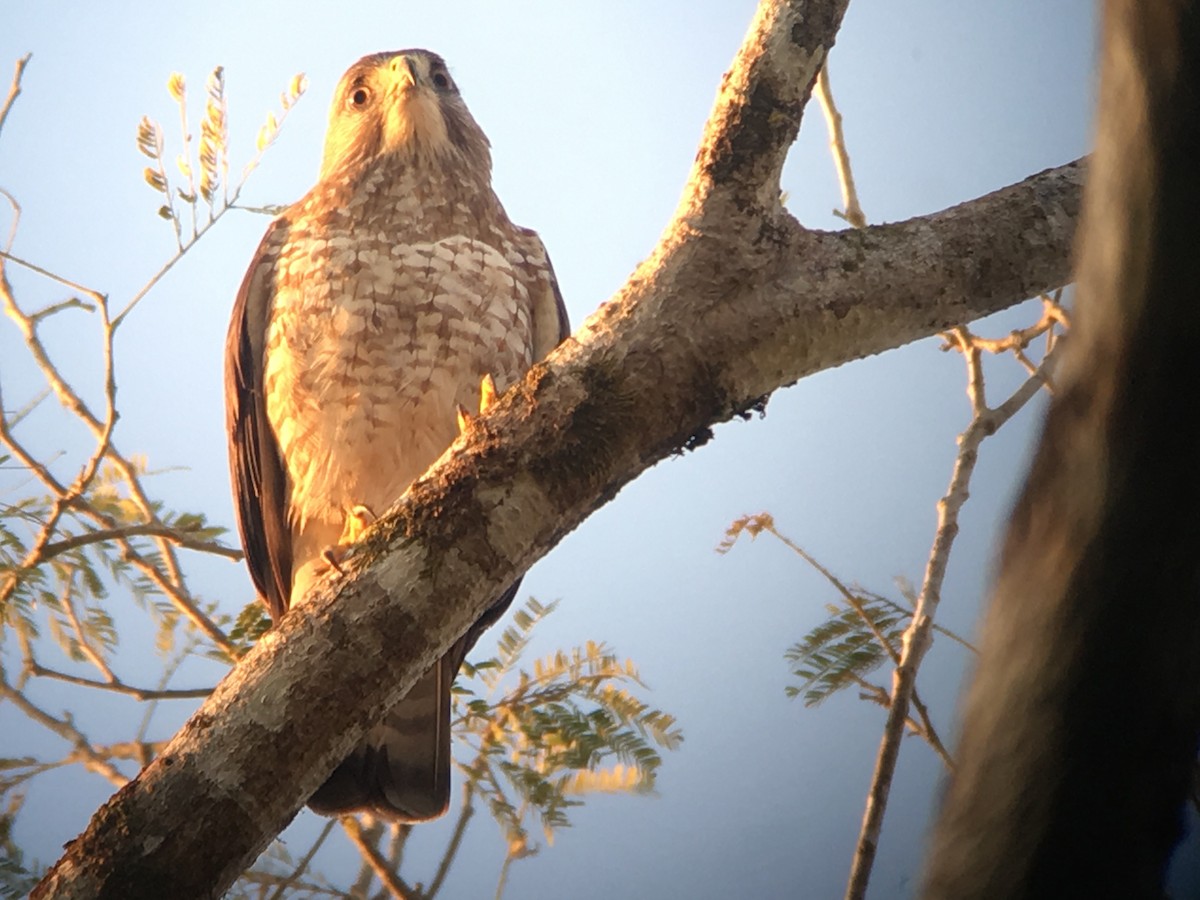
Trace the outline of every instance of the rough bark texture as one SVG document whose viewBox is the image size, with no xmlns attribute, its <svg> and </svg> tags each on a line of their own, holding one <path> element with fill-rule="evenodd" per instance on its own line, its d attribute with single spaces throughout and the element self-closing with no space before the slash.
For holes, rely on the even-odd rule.
<svg viewBox="0 0 1200 900">
<path fill-rule="evenodd" d="M 932 898 L 1162 897 L 1164 866 L 1177 839 L 1200 727 L 1200 427 L 1194 398 L 1200 375 L 1200 265 L 1195 224 L 1200 202 L 1200 3 L 1168 0 L 1111 0 L 1107 5 L 1095 174 L 1088 186 L 1075 323 L 1064 372 L 1023 497 L 1014 512 L 983 640 L 979 672 L 969 694 L 956 772 L 935 836 L 925 895 Z"/>
<path fill-rule="evenodd" d="M 285 825 L 381 710 L 388 708 L 484 609 L 492 597 L 630 480 L 663 457 L 705 443 L 712 425 L 760 405 L 768 393 L 807 374 L 872 354 L 998 310 L 1069 280 L 1069 249 L 1079 208 L 1082 166 L 1075 162 L 946 212 L 906 222 L 838 234 L 806 231 L 779 205 L 779 173 L 817 74 L 834 40 L 847 0 L 765 0 L 723 85 L 679 210 L 653 254 L 620 292 L 467 433 L 374 529 L 341 582 L 329 585 L 258 644 L 152 764 L 102 808 L 34 893 L 38 897 L 217 897 Z"/>
</svg>

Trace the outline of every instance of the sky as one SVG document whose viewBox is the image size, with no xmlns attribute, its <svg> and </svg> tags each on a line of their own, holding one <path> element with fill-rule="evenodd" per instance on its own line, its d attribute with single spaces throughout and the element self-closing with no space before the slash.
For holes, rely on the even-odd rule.
<svg viewBox="0 0 1200 900">
<path fill-rule="evenodd" d="M 677 716 L 687 740 L 663 762 L 656 797 L 597 797 L 573 814 L 574 827 L 510 874 L 510 896 L 674 896 L 832 896 L 843 890 L 883 721 L 883 711 L 846 694 L 812 710 L 786 697 L 785 649 L 821 620 L 831 590 L 786 549 L 765 538 L 722 556 L 713 551 L 732 519 L 769 510 L 783 531 L 846 581 L 892 594 L 896 577 L 919 583 L 955 451 L 955 436 L 969 421 L 962 361 L 930 339 L 805 379 L 772 397 L 765 418 L 723 425 L 702 450 L 658 464 L 582 525 L 527 575 L 521 593 L 562 604 L 540 631 L 534 653 L 595 638 L 637 661 L 655 705 Z M 197 122 L 203 81 L 213 66 L 225 66 L 235 172 L 252 155 L 255 133 L 294 73 L 306 72 L 309 88 L 242 196 L 246 204 L 284 204 L 301 196 L 316 179 L 328 101 L 341 71 L 366 52 L 421 46 L 440 52 L 493 145 L 495 188 L 515 221 L 538 229 L 550 252 L 574 324 L 605 302 L 653 247 L 677 203 L 712 100 L 755 11 L 750 0 L 538 3 L 412 2 L 124 4 L 36 4 L 4 0 L 0 69 L 32 52 L 21 95 L 0 137 L 0 184 L 23 205 L 14 253 L 118 298 L 130 296 L 171 255 L 174 241 L 142 176 L 133 133 L 143 114 L 163 122 L 170 156 L 178 151 L 175 111 L 164 86 L 171 71 L 187 76 Z M 1097 25 L 1092 2 L 1021 0 L 996 5 L 937 0 L 854 0 L 829 59 L 863 208 L 872 224 L 932 213 L 1082 156 L 1089 148 Z M 225 217 L 137 308 L 117 343 L 121 448 L 146 454 L 155 492 L 174 508 L 200 511 L 232 529 L 220 379 L 223 340 L 233 296 L 267 219 L 236 211 Z M 1032 410 L 986 443 L 947 582 L 940 623 L 970 635 L 989 579 L 994 541 L 1018 482 L 1037 421 Z M 941 770 L 926 746 L 905 743 L 870 895 L 901 898 L 912 892 Z M 49 863 L 109 793 L 105 782 L 78 773 L 31 788 L 17 837 L 30 853 Z M 788 207 L 808 227 L 839 230 L 839 194 L 822 120 L 813 105 L 783 175 Z M 478 816 L 446 889 L 449 896 L 491 895 L 504 849 L 494 825 Z M 921 690 L 944 734 L 950 735 L 967 653 L 943 640 L 921 672 Z M 193 568 L 194 589 L 234 612 L 251 598 L 249 579 L 239 565 L 204 561 Z M 12 326 L 0 323 L 0 378 L 8 405 L 36 390 Z M 0 756 L 46 741 L 9 707 L 0 706 Z M 50 333 L 78 352 L 71 371 L 94 371 L 83 315 Z M 21 273 L 11 277 L 28 307 L 62 298 L 61 288 Z M 996 337 L 1037 317 L 1028 304 L 978 326 Z M 321 824 L 306 812 L 288 834 L 298 848 Z M 344 848 L 321 861 L 331 875 L 354 865 Z M 994 386 L 1016 383 L 1012 364 L 996 365 Z M 42 447 L 69 443 L 47 420 Z M 441 823 L 425 828 L 429 848 L 444 838 Z M 42 694 L 52 707 L 78 701 L 51 693 Z"/>
</svg>

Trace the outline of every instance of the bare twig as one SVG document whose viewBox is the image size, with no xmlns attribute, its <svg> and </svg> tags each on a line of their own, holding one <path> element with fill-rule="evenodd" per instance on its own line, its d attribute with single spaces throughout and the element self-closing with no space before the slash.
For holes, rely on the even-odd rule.
<svg viewBox="0 0 1200 900">
<path fill-rule="evenodd" d="M 165 665 L 158 682 L 157 692 L 165 691 L 184 661 L 201 641 L 195 634 L 189 634 L 184 647 L 178 649 L 173 659 Z M 150 695 L 136 734 L 136 740 L 144 741 L 149 730 L 160 701 L 159 697 Z"/>
<path fill-rule="evenodd" d="M 0 131 L 2 131 L 8 115 L 15 101 L 21 92 L 21 83 L 24 71 L 33 54 L 27 53 L 16 61 L 14 73 L 7 97 L 0 107 Z"/>
<path fill-rule="evenodd" d="M 34 677 L 44 677 L 83 687 L 104 690 L 132 697 L 140 701 L 188 699 L 206 698 L 214 688 L 176 689 L 163 690 L 144 688 L 126 684 L 114 677 L 110 680 L 100 681 L 50 669 L 33 660 L 26 662 L 27 671 Z"/>
<path fill-rule="evenodd" d="M 0 252 L 0 257 L 21 267 L 47 278 L 73 290 L 90 296 L 94 300 L 98 300 L 104 296 L 100 292 L 72 280 L 30 261 L 6 251 Z M 22 314 L 22 318 L 33 318 Z"/>
<path fill-rule="evenodd" d="M 425 892 L 425 897 L 432 900 L 440 889 L 460 847 L 466 828 L 474 813 L 473 794 L 470 782 L 466 782 L 463 787 L 463 801 L 453 833 L 433 878 Z"/>
<path fill-rule="evenodd" d="M 339 898 L 339 900 L 361 900 L 361 896 L 357 896 L 350 892 L 339 889 L 328 884 L 318 883 L 312 880 L 298 879 L 288 886 L 293 889 L 291 896 L 324 897 Z M 267 889 L 275 886 L 279 880 L 279 876 L 273 872 L 250 869 L 238 876 L 238 881 L 253 885 L 257 885 L 261 888 L 260 897 L 267 898 Z"/>
<path fill-rule="evenodd" d="M 865 228 L 867 224 L 866 216 L 861 207 L 854 181 L 842 125 L 842 117 L 835 104 L 829 82 L 828 61 L 819 73 L 814 89 L 814 95 L 820 106 L 825 118 L 829 135 L 830 147 L 838 176 L 845 208 L 844 212 L 835 210 L 834 213 L 855 228 Z"/>
<path fill-rule="evenodd" d="M 113 766 L 111 762 L 94 748 L 88 738 L 67 719 L 56 718 L 34 704 L 20 691 L 10 685 L 0 669 L 0 699 L 10 702 L 28 717 L 72 745 L 74 749 L 69 761 L 82 763 L 86 768 L 104 777 L 116 787 L 123 787 L 129 779 Z"/>
<path fill-rule="evenodd" d="M 395 900 L 416 900 L 416 896 L 410 887 L 393 871 L 374 845 L 366 836 L 358 820 L 351 816 L 344 816 L 339 820 L 346 834 L 359 851 L 365 862 Z"/>
<path fill-rule="evenodd" d="M 49 543 L 42 548 L 41 560 L 48 560 L 62 553 L 87 545 L 144 536 L 162 537 L 179 547 L 224 557 L 239 562 L 243 556 L 242 552 L 213 541 L 199 540 L 189 537 L 188 533 L 156 521 L 142 524 L 104 528 L 71 536 L 62 540 Z"/>
<path fill-rule="evenodd" d="M 19 223 L 22 210 L 20 204 L 12 194 L 5 189 L 0 188 L 0 195 L 6 199 L 13 211 L 13 218 L 9 228 L 9 232 L 3 248 L 4 252 L 11 251 L 19 227 Z"/>
<path fill-rule="evenodd" d="M 329 819 L 316 839 L 304 856 L 300 859 L 290 875 L 280 881 L 267 900 L 284 900 L 287 891 L 296 883 L 306 870 L 308 866 L 337 823 L 337 819 Z"/>
<path fill-rule="evenodd" d="M 968 489 L 982 441 L 992 434 L 1042 387 L 1053 360 L 1053 355 L 1047 355 L 1038 368 L 1009 399 L 994 410 L 987 407 L 980 345 L 964 326 L 948 333 L 966 359 L 968 371 L 967 391 L 973 413 L 971 422 L 959 438 L 959 448 L 948 489 L 938 504 L 938 525 L 912 621 L 903 637 L 900 662 L 894 673 L 889 712 L 867 800 L 862 827 L 846 891 L 847 900 L 862 900 L 865 896 L 878 842 L 909 707 L 912 702 L 917 670 L 932 642 L 932 628 L 952 547 L 958 532 L 958 516 L 969 495 Z"/>
</svg>

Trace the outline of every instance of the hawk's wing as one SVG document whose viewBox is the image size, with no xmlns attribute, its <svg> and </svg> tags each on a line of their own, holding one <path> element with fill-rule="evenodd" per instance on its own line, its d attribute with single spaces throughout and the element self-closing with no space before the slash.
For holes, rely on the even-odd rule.
<svg viewBox="0 0 1200 900">
<path fill-rule="evenodd" d="M 538 234 L 531 229 L 518 228 L 519 233 L 529 244 L 534 252 L 534 258 L 541 257 L 547 277 L 549 289 L 540 296 L 534 298 L 533 321 L 534 328 L 532 354 L 533 361 L 538 363 L 570 335 L 570 328 L 568 315 L 549 256 Z"/>
<path fill-rule="evenodd" d="M 266 415 L 263 387 L 263 357 L 267 326 L 273 302 L 274 264 L 267 248 L 278 240 L 277 232 L 288 227 L 285 221 L 276 220 L 268 229 L 255 254 L 238 291 L 227 338 L 225 376 L 227 429 L 235 506 L 246 559 L 254 584 L 276 622 L 288 608 L 292 574 L 291 534 L 288 519 L 287 482 L 286 471 Z"/>
</svg>

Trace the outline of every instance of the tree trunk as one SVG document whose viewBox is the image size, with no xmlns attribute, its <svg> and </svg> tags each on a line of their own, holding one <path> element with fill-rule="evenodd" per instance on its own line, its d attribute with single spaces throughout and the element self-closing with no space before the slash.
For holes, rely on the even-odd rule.
<svg viewBox="0 0 1200 900">
<path fill-rule="evenodd" d="M 1200 202 L 1200 2 L 1109 0 L 1106 7 L 1097 150 L 1086 197 L 1078 296 L 1065 366 L 1023 496 L 1013 514 L 982 643 L 979 670 L 968 696 L 957 769 L 935 834 L 925 896 L 933 898 L 1162 897 L 1164 868 L 1178 836 L 1200 728 L 1200 419 L 1194 401 L 1200 378 L 1200 258 L 1195 221 Z"/>
</svg>

